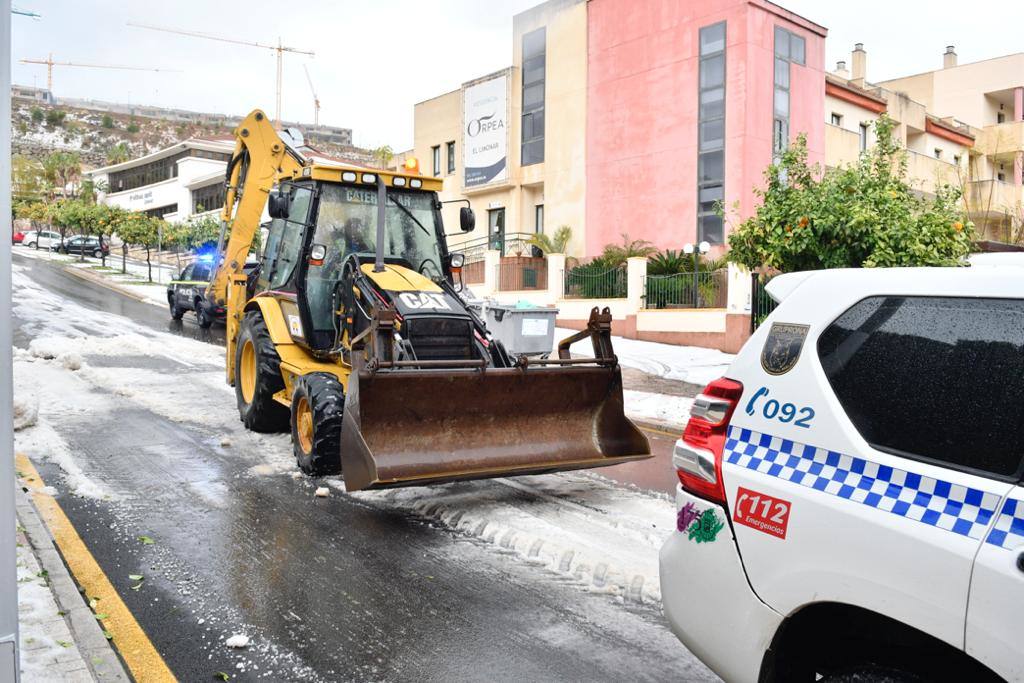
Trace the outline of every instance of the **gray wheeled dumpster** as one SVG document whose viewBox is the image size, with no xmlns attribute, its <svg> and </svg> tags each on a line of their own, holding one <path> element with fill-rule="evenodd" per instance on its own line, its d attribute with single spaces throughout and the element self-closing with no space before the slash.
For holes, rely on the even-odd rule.
<svg viewBox="0 0 1024 683">
<path fill-rule="evenodd" d="M 500 340 L 511 355 L 539 356 L 550 353 L 553 348 L 555 323 L 559 309 L 551 307 L 534 307 L 524 302 L 513 305 L 484 300 L 470 302 L 469 307 L 482 318 L 488 329 L 496 339 Z"/>
</svg>

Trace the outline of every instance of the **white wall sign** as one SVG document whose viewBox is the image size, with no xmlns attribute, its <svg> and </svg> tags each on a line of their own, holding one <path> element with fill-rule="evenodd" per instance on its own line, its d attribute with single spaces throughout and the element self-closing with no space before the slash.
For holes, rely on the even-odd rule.
<svg viewBox="0 0 1024 683">
<path fill-rule="evenodd" d="M 498 77 L 465 88 L 463 92 L 463 118 L 465 126 L 463 131 L 464 185 L 470 187 L 507 179 L 507 156 L 508 124 L 509 119 L 506 74 Z"/>
<path fill-rule="evenodd" d="M 523 336 L 546 336 L 548 331 L 548 318 L 523 318 L 521 330 Z"/>
</svg>

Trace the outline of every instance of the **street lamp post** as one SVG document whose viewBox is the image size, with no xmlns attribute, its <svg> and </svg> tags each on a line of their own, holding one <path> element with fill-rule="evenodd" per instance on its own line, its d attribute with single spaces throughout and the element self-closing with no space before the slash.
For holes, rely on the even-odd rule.
<svg viewBox="0 0 1024 683">
<path fill-rule="evenodd" d="M 0 92 L 5 94 L 0 100 L 0 218 L 2 222 L 0 229 L 0 681 L 15 681 L 19 680 L 18 651 L 18 628 L 14 491 L 15 481 L 13 454 L 12 314 L 11 238 L 13 227 L 10 197 L 11 164 L 10 145 L 11 114 L 10 99 L 11 11 L 11 0 L 0 0 L 0 80 Z"/>
<path fill-rule="evenodd" d="M 683 249 L 684 253 L 693 255 L 694 262 L 693 277 L 693 302 L 694 308 L 699 307 L 699 258 L 701 254 L 706 254 L 710 251 L 711 245 L 706 241 L 701 241 L 698 246 L 691 243 L 684 244 Z"/>
<path fill-rule="evenodd" d="M 689 242 L 683 245 L 683 252 L 688 255 L 693 255 L 694 262 L 693 277 L 693 293 L 692 298 L 694 307 L 696 308 L 697 286 L 698 282 L 697 281 L 698 255 L 694 244 Z"/>
</svg>

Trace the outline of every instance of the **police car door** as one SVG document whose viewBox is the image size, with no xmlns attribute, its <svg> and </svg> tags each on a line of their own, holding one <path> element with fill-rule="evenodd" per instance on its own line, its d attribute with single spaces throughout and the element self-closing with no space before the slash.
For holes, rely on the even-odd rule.
<svg viewBox="0 0 1024 683">
<path fill-rule="evenodd" d="M 979 299 L 938 297 L 946 273 L 920 274 L 912 280 L 884 271 L 867 278 L 841 271 L 813 276 L 782 302 L 729 371 L 745 385 L 742 399 L 733 417 L 723 457 L 723 475 L 737 541 L 752 587 L 767 604 L 787 615 L 813 601 L 853 605 L 886 615 L 962 648 L 972 563 L 1009 483 L 981 475 L 980 469 L 1004 458 L 1007 445 L 992 430 L 1003 422 L 997 410 L 1003 398 L 990 381 L 991 363 L 1002 361 L 1005 337 L 1024 329 L 1024 318 L 1004 324 L 1014 307 Z M 908 292 L 902 296 L 886 296 L 887 291 Z"/>
<path fill-rule="evenodd" d="M 1020 629 L 1024 614 L 1024 485 L 1017 485 L 1002 502 L 997 519 L 978 554 L 972 577 L 966 628 L 966 651 L 1007 680 L 1024 680 L 1024 632 Z"/>
<path fill-rule="evenodd" d="M 179 280 L 174 286 L 174 291 L 175 301 L 178 306 L 183 308 L 187 306 L 191 307 L 191 302 L 189 297 L 191 286 L 189 283 L 192 279 L 192 273 L 196 264 L 189 264 L 180 274 Z"/>
</svg>

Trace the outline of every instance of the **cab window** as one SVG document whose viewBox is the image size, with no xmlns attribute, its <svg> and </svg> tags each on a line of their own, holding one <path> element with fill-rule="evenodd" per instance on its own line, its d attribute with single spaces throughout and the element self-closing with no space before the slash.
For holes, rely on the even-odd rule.
<svg viewBox="0 0 1024 683">
<path fill-rule="evenodd" d="M 818 351 L 826 376 L 849 418 L 866 441 L 879 450 L 1011 480 L 1020 479 L 1024 465 L 1024 301 L 1012 299 L 886 296 L 868 298 L 858 303 L 833 322 L 819 338 Z"/>
<path fill-rule="evenodd" d="M 194 268 L 194 264 L 190 264 L 183 269 L 178 279 L 182 281 L 187 281 L 191 279 L 192 273 Z"/>
<path fill-rule="evenodd" d="M 289 216 L 283 223 L 277 254 L 269 275 L 269 287 L 278 288 L 284 286 L 290 279 L 292 273 L 301 256 L 306 221 L 313 192 L 308 188 L 302 187 L 297 187 L 292 190 L 292 195 Z"/>
</svg>

